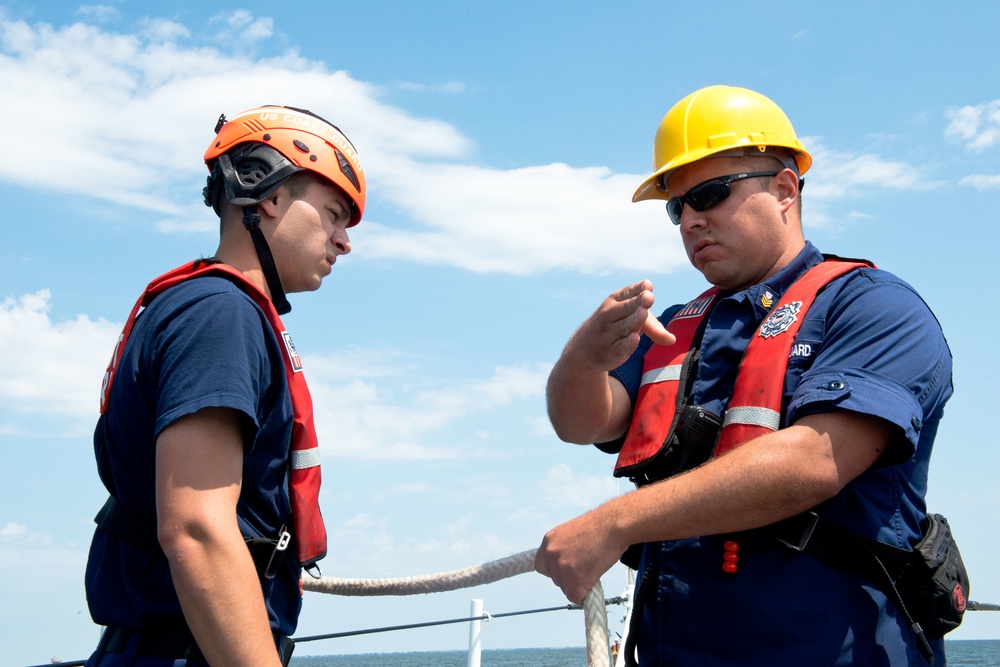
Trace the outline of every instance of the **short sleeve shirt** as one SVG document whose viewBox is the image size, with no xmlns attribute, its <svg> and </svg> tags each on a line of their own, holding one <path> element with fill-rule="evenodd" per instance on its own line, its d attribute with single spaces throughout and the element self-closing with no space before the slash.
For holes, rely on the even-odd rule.
<svg viewBox="0 0 1000 667">
<path fill-rule="evenodd" d="M 101 479 L 120 503 L 155 518 L 155 442 L 160 433 L 177 420 L 205 408 L 229 408 L 244 415 L 246 425 L 242 491 L 237 506 L 237 520 L 244 536 L 276 537 L 280 528 L 291 521 L 287 477 L 293 415 L 281 350 L 262 310 L 232 282 L 223 277 L 209 276 L 188 280 L 161 293 L 140 313 L 122 355 L 110 397 L 108 413 L 99 420 L 93 440 Z M 97 529 L 92 543 L 85 580 L 92 617 L 97 624 L 135 629 L 175 622 L 183 618 L 163 551 L 138 548 Z M 300 608 L 299 571 L 293 558 L 286 558 L 275 578 L 260 581 L 272 629 L 287 635 L 293 633 Z"/>
<path fill-rule="evenodd" d="M 908 548 L 918 540 L 925 509 L 929 457 L 943 409 L 952 392 L 950 351 L 935 317 L 911 286 L 886 271 L 863 267 L 833 281 L 818 294 L 795 340 L 784 380 L 783 425 L 792 424 L 806 415 L 845 410 L 876 416 L 895 426 L 895 437 L 877 465 L 848 484 L 843 491 L 820 508 L 821 518 L 898 547 Z M 894 611 L 885 612 L 886 598 L 853 576 L 830 568 L 809 555 L 795 553 L 762 534 L 740 539 L 741 567 L 735 577 L 722 574 L 723 535 L 647 545 L 644 558 L 660 561 L 660 594 L 655 614 L 663 617 L 657 630 L 645 630 L 646 638 L 659 631 L 657 650 L 682 664 L 729 665 L 732 655 L 704 658 L 720 648 L 716 633 L 730 637 L 736 656 L 759 655 L 761 661 L 741 664 L 904 664 L 909 654 L 922 661 L 912 645 L 912 636 Z M 723 415 L 748 341 L 781 295 L 800 275 L 824 259 L 817 249 L 808 243 L 792 263 L 767 280 L 744 291 L 722 295 L 708 317 L 691 395 L 694 404 Z M 636 400 L 642 371 L 642 358 L 651 343 L 646 337 L 626 364 L 611 372 Z M 659 317 L 665 324 L 681 306 L 672 306 Z M 620 449 L 621 441 L 599 445 L 606 450 Z M 895 657 L 884 663 L 873 657 L 884 654 Z"/>
</svg>

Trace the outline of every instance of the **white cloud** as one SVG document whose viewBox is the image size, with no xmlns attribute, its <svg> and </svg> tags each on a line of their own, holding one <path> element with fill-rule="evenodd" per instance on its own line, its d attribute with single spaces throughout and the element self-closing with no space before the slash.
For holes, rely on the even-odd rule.
<svg viewBox="0 0 1000 667">
<path fill-rule="evenodd" d="M 466 443 L 445 442 L 437 445 L 427 445 L 428 436 L 454 426 L 456 421 L 506 406 L 516 401 L 536 400 L 543 395 L 550 364 L 540 364 L 511 367 L 497 367 L 491 377 L 477 380 L 451 381 L 444 386 L 430 379 L 416 384 L 404 365 L 397 366 L 393 374 L 389 374 L 383 360 L 376 363 L 373 370 L 365 371 L 359 367 L 357 350 L 345 354 L 306 358 L 317 428 L 324 455 L 351 458 L 401 460 L 448 460 L 470 455 L 482 438 L 481 427 L 469 427 Z M 533 424 L 529 421 L 524 424 L 525 431 L 531 431 Z M 353 378 L 339 384 L 337 378 Z"/>
<path fill-rule="evenodd" d="M 162 19 L 153 18 L 143 21 L 143 27 L 140 33 L 143 36 L 154 42 L 165 43 L 177 42 L 190 37 L 190 33 L 186 27 L 173 21 Z"/>
<path fill-rule="evenodd" d="M 1000 175 L 975 174 L 963 177 L 959 182 L 959 185 L 971 186 L 979 190 L 983 190 L 1000 189 Z"/>
<path fill-rule="evenodd" d="M 257 90 L 268 89 L 267 103 L 277 101 L 314 110 L 341 126 L 357 146 L 365 164 L 371 197 L 391 201 L 403 212 L 403 221 L 373 220 L 360 229 L 369 256 L 460 266 L 469 270 L 523 273 L 552 270 L 667 272 L 686 263 L 679 240 L 657 207 L 629 203 L 638 175 L 617 175 L 602 167 L 574 168 L 560 163 L 505 171 L 458 163 L 474 148 L 468 138 L 446 122 L 418 118 L 380 101 L 381 89 L 291 52 L 268 58 L 234 55 L 208 46 L 179 44 L 191 36 L 185 27 L 167 20 L 149 19 L 138 35 L 118 34 L 84 23 L 59 28 L 0 19 L 0 98 L 19 100 L 2 111 L 10 125 L 44 128 L 44 132 L 20 132 L 7 138 L 7 150 L 23 158 L 0 168 L 0 178 L 31 187 L 82 195 L 155 213 L 159 231 L 215 233 L 216 223 L 197 197 L 206 175 L 200 160 L 218 113 L 233 114 L 261 103 Z M 273 29 L 268 21 L 238 12 L 219 16 L 217 23 L 255 40 Z M 465 90 L 458 81 L 443 87 L 454 95 Z M 418 224 L 406 226 L 407 217 Z"/>
<path fill-rule="evenodd" d="M 76 15 L 85 19 L 101 23 L 107 23 L 116 21 L 122 16 L 116 7 L 105 5 L 84 5 L 77 8 Z"/>
<path fill-rule="evenodd" d="M 397 87 L 408 92 L 425 93 L 459 94 L 467 91 L 468 87 L 465 83 L 456 81 L 439 84 L 430 84 L 410 82 L 401 82 L 397 84 Z"/>
<path fill-rule="evenodd" d="M 87 551 L 72 546 L 58 544 L 50 533 L 34 530 L 23 524 L 7 523 L 0 531 L 0 590 L 7 592 L 24 592 L 35 594 L 46 591 L 65 591 L 67 586 L 79 586 Z"/>
<path fill-rule="evenodd" d="M 195 211 L 208 220 L 209 212 L 190 196 L 200 190 L 206 172 L 199 159 L 208 144 L 218 113 L 233 114 L 262 103 L 258 90 L 267 89 L 267 103 L 278 101 L 315 110 L 342 126 L 356 144 L 374 146 L 363 154 L 377 162 L 384 154 L 453 157 L 467 150 L 469 141 L 445 123 L 420 120 L 378 101 L 379 89 L 291 53 L 269 58 L 233 56 L 210 47 L 179 46 L 173 41 L 187 35 L 185 28 L 166 21 L 150 20 L 139 35 L 118 34 L 80 23 L 60 28 L 10 21 L 0 15 L 0 98 L 19 102 L 3 108 L 4 121 L 22 128 L 40 128 L 17 133 L 8 138 L 7 150 L 22 157 L 15 164 L 0 165 L 0 178 L 29 186 L 77 194 L 183 218 Z M 270 19 L 258 21 L 239 13 L 222 22 L 258 37 L 268 32 Z"/>
<path fill-rule="evenodd" d="M 246 10 L 237 10 L 230 13 L 219 14 L 210 19 L 210 23 L 223 25 L 223 30 L 215 35 L 215 40 L 221 43 L 236 45 L 242 51 L 246 51 L 257 41 L 271 37 L 274 33 L 273 19 L 268 17 L 262 18 L 255 18 L 252 13 Z"/>
<path fill-rule="evenodd" d="M 886 160 L 875 154 L 859 154 L 826 148 L 821 138 L 811 137 L 804 140 L 814 158 L 814 166 L 806 175 L 807 186 L 804 191 L 805 197 L 823 200 L 844 198 L 849 195 L 855 196 L 885 188 L 904 191 L 926 189 L 934 186 L 916 169 L 903 162 Z"/>
<path fill-rule="evenodd" d="M 8 523 L 2 528 L 0 528 L 0 541 L 7 542 L 11 542 L 16 538 L 25 538 L 28 534 L 28 527 L 22 524 Z"/>
<path fill-rule="evenodd" d="M 618 482 L 607 475 L 578 477 L 567 464 L 558 464 L 548 470 L 543 486 L 547 505 L 552 508 L 568 508 L 581 511 L 587 510 L 619 495 Z"/>
<path fill-rule="evenodd" d="M 963 143 L 967 149 L 977 152 L 981 152 L 1000 143 L 1000 99 L 985 103 L 951 108 L 946 111 L 946 116 L 950 121 L 945 133 L 945 137 L 957 139 Z"/>
<path fill-rule="evenodd" d="M 431 264 L 452 264 L 472 271 L 523 274 L 552 270 L 599 272 L 615 269 L 637 272 L 666 272 L 688 264 L 678 236 L 658 203 L 630 204 L 639 175 L 615 174 L 605 167 L 574 168 L 560 163 L 507 170 L 455 164 L 417 164 L 402 157 L 382 164 L 384 175 L 397 185 L 381 195 L 408 209 L 421 226 L 415 229 L 396 229 L 376 224 L 358 232 L 365 235 L 365 251 L 368 256 L 400 257 Z M 447 189 L 448 196 L 441 196 L 442 187 Z"/>
<path fill-rule="evenodd" d="M 0 178 L 31 187 L 82 195 L 154 213 L 160 232 L 216 232 L 216 222 L 197 197 L 206 176 L 200 160 L 218 113 L 233 114 L 262 103 L 258 90 L 267 89 L 267 99 L 311 109 L 341 126 L 356 145 L 365 165 L 370 199 L 399 214 L 379 220 L 370 215 L 354 234 L 366 257 L 455 266 L 472 271 L 527 275 L 545 271 L 609 272 L 628 271 L 637 275 L 663 274 L 688 265 L 680 240 L 657 202 L 630 203 L 631 194 L 643 174 L 618 174 L 603 166 L 575 166 L 553 163 L 504 170 L 470 163 L 474 144 L 449 123 L 416 117 L 382 101 L 382 89 L 290 51 L 268 56 L 247 55 L 252 49 L 225 50 L 199 42 L 186 27 L 164 19 L 149 19 L 138 34 L 121 34 L 83 23 L 62 27 L 11 21 L 0 16 L 0 97 L 20 101 L 2 110 L 10 126 L 44 128 L 44 132 L 21 131 L 7 138 L 7 150 L 23 159 L 0 167 Z M 838 152 L 810 139 L 816 159 L 806 195 L 819 201 L 858 196 L 880 187 L 904 190 L 932 187 L 914 167 L 876 155 Z M 217 15 L 211 24 L 242 44 L 263 46 L 275 43 L 272 20 L 241 10 Z M 962 135 L 994 121 L 995 111 L 985 107 L 978 113 L 955 113 Z M 394 85 L 459 94 L 467 91 L 463 83 L 453 81 L 439 86 L 416 82 Z M 810 223 L 825 220 L 822 204 L 811 211 Z M 984 143 L 987 132 L 981 132 L 969 141 Z"/>
<path fill-rule="evenodd" d="M 101 320 L 93 321 L 83 314 L 71 320 L 53 322 L 49 316 L 51 294 L 47 289 L 15 299 L 8 296 L 0 305 L 0 347 L 8 352 L 0 356 L 0 401 L 6 409 L 20 413 L 43 413 L 85 419 L 89 425 L 96 416 L 99 399 L 100 379 L 104 372 L 121 325 Z"/>
<path fill-rule="evenodd" d="M 344 354 L 306 358 L 320 439 L 326 455 L 370 459 L 420 460 L 453 459 L 459 456 L 485 456 L 478 448 L 491 435 L 480 424 L 459 430 L 465 441 L 426 445 L 440 432 L 473 415 L 485 414 L 520 401 L 537 400 L 543 395 L 550 364 L 497 367 L 489 378 L 444 382 L 428 379 L 414 384 L 420 366 L 413 360 L 401 360 L 391 352 L 353 348 Z M 63 429 L 90 428 L 96 415 L 100 381 L 122 324 L 80 317 L 55 322 L 50 316 L 52 294 L 45 290 L 0 302 L 0 346 L 10 353 L 0 356 L 0 402 L 9 413 L 0 428 L 5 434 L 28 430 L 18 415 L 31 412 L 71 418 L 69 422 L 54 421 Z M 415 492 L 427 489 L 413 486 L 396 488 L 396 492 Z M 531 433 L 535 424 L 529 419 L 522 428 Z"/>
</svg>

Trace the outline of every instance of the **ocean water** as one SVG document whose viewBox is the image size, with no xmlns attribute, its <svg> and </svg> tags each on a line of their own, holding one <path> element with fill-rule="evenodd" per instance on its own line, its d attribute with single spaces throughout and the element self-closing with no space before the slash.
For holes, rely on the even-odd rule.
<svg viewBox="0 0 1000 667">
<path fill-rule="evenodd" d="M 450 651 L 364 654 L 336 656 L 315 656 L 298 658 L 293 656 L 289 667 L 467 667 L 468 661 L 467 650 Z M 586 648 L 575 648 L 511 649 L 486 649 L 481 652 L 481 667 L 587 667 Z"/>
<path fill-rule="evenodd" d="M 468 660 L 466 651 L 450 651 L 362 654 L 354 655 L 293 657 L 290 667 L 466 667 Z M 484 650 L 481 656 L 481 667 L 586 667 L 586 649 L 581 648 L 564 648 Z M 949 667 L 1000 667 L 1000 640 L 946 640 L 946 653 Z"/>
<path fill-rule="evenodd" d="M 945 639 L 945 651 L 949 667 L 1000 667 L 1000 640 L 949 640 Z"/>
</svg>

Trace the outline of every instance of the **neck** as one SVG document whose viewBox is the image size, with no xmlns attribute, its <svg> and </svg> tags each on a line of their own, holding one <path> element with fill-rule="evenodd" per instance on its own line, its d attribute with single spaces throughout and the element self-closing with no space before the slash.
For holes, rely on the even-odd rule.
<svg viewBox="0 0 1000 667">
<path fill-rule="evenodd" d="M 219 260 L 232 267 L 244 275 L 247 280 L 262 290 L 270 299 L 271 295 L 249 234 L 241 228 L 243 239 L 237 239 L 227 238 L 227 234 L 223 235 L 215 255 Z"/>
</svg>

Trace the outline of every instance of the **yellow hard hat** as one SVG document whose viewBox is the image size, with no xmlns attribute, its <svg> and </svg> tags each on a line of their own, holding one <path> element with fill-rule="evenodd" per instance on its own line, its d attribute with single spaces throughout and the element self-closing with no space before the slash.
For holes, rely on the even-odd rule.
<svg viewBox="0 0 1000 667">
<path fill-rule="evenodd" d="M 633 202 L 650 199 L 670 200 L 666 182 L 672 171 L 709 156 L 775 155 L 773 148 L 793 156 L 800 177 L 810 168 L 813 159 L 798 139 L 788 118 L 776 104 L 765 96 L 747 89 L 727 86 L 710 86 L 691 93 L 672 107 L 661 121 L 654 140 L 654 173 L 639 186 L 632 198 Z"/>
</svg>

